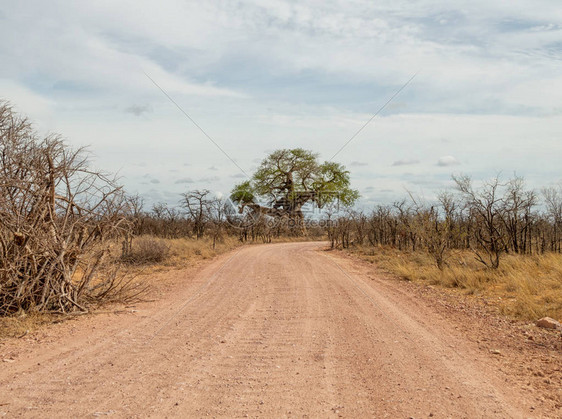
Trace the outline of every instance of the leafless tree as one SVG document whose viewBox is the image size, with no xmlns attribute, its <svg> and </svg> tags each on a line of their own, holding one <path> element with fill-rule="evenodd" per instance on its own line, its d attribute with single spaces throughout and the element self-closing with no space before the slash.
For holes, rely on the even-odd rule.
<svg viewBox="0 0 562 419">
<path fill-rule="evenodd" d="M 182 194 L 181 206 L 186 210 L 187 217 L 193 222 L 195 235 L 199 239 L 203 237 L 205 230 L 211 214 L 214 198 L 209 190 L 204 189 L 202 190 L 194 190 Z"/>
<path fill-rule="evenodd" d="M 501 254 L 506 251 L 505 234 L 504 230 L 505 226 L 502 222 L 502 214 L 505 202 L 500 192 L 502 185 L 498 177 L 486 182 L 479 190 L 474 190 L 471 178 L 467 176 L 452 177 L 456 183 L 464 202 L 475 222 L 474 235 L 475 233 L 476 245 L 473 249 L 477 259 L 484 265 L 495 269 L 499 266 Z"/>
<path fill-rule="evenodd" d="M 122 258 L 126 259 L 131 256 L 132 250 L 133 239 L 143 228 L 143 223 L 146 221 L 142 211 L 144 204 L 144 200 L 138 195 L 137 195 L 127 197 L 128 214 L 131 227 L 126 233 L 123 239 L 122 246 Z"/>
<path fill-rule="evenodd" d="M 150 213 L 140 215 L 143 219 L 143 223 L 138 223 L 144 228 L 138 229 L 137 234 L 148 234 L 163 238 L 169 238 L 190 237 L 192 233 L 192 225 L 190 221 L 185 219 L 183 215 L 178 209 L 171 207 L 166 203 L 159 202 L 153 205 Z"/>
<path fill-rule="evenodd" d="M 0 314 L 8 314 L 21 310 L 66 312 L 76 310 L 86 311 L 89 303 L 108 298 L 120 288 L 115 275 L 101 276 L 108 249 L 108 241 L 123 235 L 130 227 L 127 216 L 128 206 L 121 187 L 110 177 L 90 168 L 85 150 L 71 150 L 57 134 L 40 138 L 27 119 L 15 113 L 8 103 L 0 103 Z"/>
<path fill-rule="evenodd" d="M 562 252 L 562 182 L 556 187 L 551 187 L 543 189 L 542 193 L 546 204 L 547 216 L 552 224 L 552 232 L 550 242 L 550 249 L 553 251 Z"/>
<path fill-rule="evenodd" d="M 510 248 L 517 253 L 526 253 L 530 248 L 529 244 L 532 240 L 532 232 L 531 227 L 533 220 L 532 209 L 537 203 L 537 194 L 532 190 L 525 190 L 525 186 L 524 179 L 520 177 L 515 177 L 508 181 L 504 201 L 504 210 L 499 214 L 505 226 Z"/>
<path fill-rule="evenodd" d="M 212 246 L 215 250 L 217 241 L 221 240 L 226 231 L 226 220 L 228 209 L 227 202 L 223 199 L 218 197 L 214 197 L 209 203 L 208 208 L 208 213 L 209 227 L 210 233 L 212 240 Z"/>
<path fill-rule="evenodd" d="M 440 270 L 443 270 L 447 262 L 447 257 L 450 250 L 449 243 L 451 228 L 452 215 L 454 211 L 454 204 L 450 195 L 442 193 L 439 197 L 439 199 L 443 208 L 442 215 L 437 207 L 438 206 L 425 204 L 410 193 L 410 197 L 413 203 L 412 210 L 414 215 L 408 225 L 409 228 L 415 230 L 415 234 L 413 236 L 419 238 L 421 243 L 432 257 Z"/>
</svg>

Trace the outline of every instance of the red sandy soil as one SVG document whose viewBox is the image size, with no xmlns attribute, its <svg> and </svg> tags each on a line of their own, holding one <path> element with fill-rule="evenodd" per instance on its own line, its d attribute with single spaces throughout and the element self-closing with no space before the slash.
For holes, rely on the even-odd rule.
<svg viewBox="0 0 562 419">
<path fill-rule="evenodd" d="M 0 416 L 14 417 L 266 417 L 489 418 L 562 417 L 562 343 L 559 332 L 545 331 L 495 315 L 482 305 L 439 290 L 392 279 L 376 271 L 372 265 L 324 250 L 325 243 L 289 243 L 241 247 L 199 268 L 162 273 L 153 278 L 157 300 L 79 318 L 51 326 L 20 338 L 0 342 Z"/>
</svg>

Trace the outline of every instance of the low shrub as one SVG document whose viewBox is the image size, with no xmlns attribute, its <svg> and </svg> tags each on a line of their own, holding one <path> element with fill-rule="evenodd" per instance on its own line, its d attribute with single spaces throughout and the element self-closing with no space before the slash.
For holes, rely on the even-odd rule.
<svg viewBox="0 0 562 419">
<path fill-rule="evenodd" d="M 121 260 L 127 263 L 138 264 L 160 263 L 165 261 L 170 256 L 170 247 L 162 240 L 150 237 L 140 237 L 134 240 L 131 250 L 126 254 L 122 255 Z"/>
</svg>

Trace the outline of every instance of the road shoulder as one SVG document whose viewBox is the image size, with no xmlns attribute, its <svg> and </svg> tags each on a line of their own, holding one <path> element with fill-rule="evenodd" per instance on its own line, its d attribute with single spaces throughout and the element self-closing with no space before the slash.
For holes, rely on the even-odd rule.
<svg viewBox="0 0 562 419">
<path fill-rule="evenodd" d="M 324 252 L 357 278 L 361 278 L 365 283 L 382 287 L 391 295 L 408 298 L 415 304 L 437 315 L 447 323 L 449 328 L 463 335 L 478 348 L 479 355 L 489 366 L 501 374 L 507 385 L 518 388 L 529 394 L 535 401 L 533 413 L 554 417 L 562 412 L 562 333 L 538 328 L 531 323 L 509 318 L 498 313 L 496 308 L 488 303 L 485 299 L 438 287 L 414 283 L 400 279 L 357 257 L 344 252 L 319 250 Z"/>
</svg>

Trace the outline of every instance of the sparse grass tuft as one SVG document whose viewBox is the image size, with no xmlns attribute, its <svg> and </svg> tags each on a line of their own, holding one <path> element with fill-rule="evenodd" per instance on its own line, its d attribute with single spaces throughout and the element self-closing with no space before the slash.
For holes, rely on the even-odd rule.
<svg viewBox="0 0 562 419">
<path fill-rule="evenodd" d="M 167 259 L 170 253 L 170 247 L 164 240 L 147 236 L 142 236 L 134 240 L 130 253 L 120 258 L 123 262 L 135 264 L 162 263 Z"/>
<path fill-rule="evenodd" d="M 478 295 L 489 298 L 504 314 L 523 319 L 532 320 L 546 316 L 562 320 L 562 254 L 550 253 L 542 255 L 506 255 L 497 270 L 487 269 L 473 259 L 472 254 L 458 252 L 450 258 L 449 264 L 442 271 L 437 268 L 430 256 L 422 252 L 401 252 L 393 248 L 354 247 L 351 252 L 406 280 L 461 290 L 467 294 Z"/>
<path fill-rule="evenodd" d="M 180 239 L 170 239 L 165 241 L 170 248 L 170 255 L 165 264 L 168 266 L 183 267 L 188 265 L 192 262 L 198 260 L 206 260 L 231 250 L 241 245 L 240 241 L 236 238 L 232 237 L 226 237 L 222 240 L 216 242 L 214 249 L 212 239 L 206 237 L 198 240 L 182 238 Z"/>
<path fill-rule="evenodd" d="M 38 329 L 45 324 L 52 323 L 57 316 L 52 314 L 44 313 L 31 313 L 29 314 L 22 313 L 11 316 L 0 316 L 0 339 L 22 337 Z"/>
</svg>

